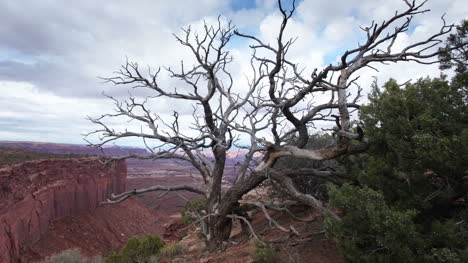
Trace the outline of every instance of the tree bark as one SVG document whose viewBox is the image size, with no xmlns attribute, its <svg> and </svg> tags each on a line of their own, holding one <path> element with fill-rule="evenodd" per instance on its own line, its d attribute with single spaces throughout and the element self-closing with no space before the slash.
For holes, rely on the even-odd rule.
<svg viewBox="0 0 468 263">
<path fill-rule="evenodd" d="M 228 218 L 228 215 L 234 214 L 236 209 L 239 208 L 239 201 L 242 197 L 242 196 L 262 183 L 267 178 L 266 171 L 254 172 L 248 177 L 237 183 L 228 190 L 220 201 L 218 208 L 214 216 L 210 218 L 212 223 L 207 241 L 207 247 L 210 252 L 218 250 L 222 247 L 222 243 L 229 238 L 232 227 L 232 219 Z"/>
</svg>

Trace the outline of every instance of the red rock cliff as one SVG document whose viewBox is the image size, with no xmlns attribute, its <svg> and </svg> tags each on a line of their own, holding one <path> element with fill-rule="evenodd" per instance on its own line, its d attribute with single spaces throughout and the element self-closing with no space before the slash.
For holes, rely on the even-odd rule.
<svg viewBox="0 0 468 263">
<path fill-rule="evenodd" d="M 40 239 L 41 235 L 45 232 L 52 221 L 60 217 L 80 212 L 94 209 L 112 193 L 119 193 L 125 190 L 127 169 L 125 161 L 119 161 L 109 165 L 103 165 L 96 161 L 91 161 L 80 159 L 57 159 L 55 160 L 42 160 L 26 162 L 21 164 L 0 168 L 0 262 L 19 262 L 20 248 L 29 246 Z"/>
</svg>

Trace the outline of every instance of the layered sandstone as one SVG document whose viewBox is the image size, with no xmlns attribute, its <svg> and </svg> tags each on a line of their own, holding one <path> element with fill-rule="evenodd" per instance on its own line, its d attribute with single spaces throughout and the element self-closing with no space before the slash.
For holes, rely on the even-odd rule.
<svg viewBox="0 0 468 263">
<path fill-rule="evenodd" d="M 21 164 L 0 168 L 0 262 L 18 262 L 22 247 L 27 247 L 38 241 L 47 230 L 53 220 L 65 216 L 94 209 L 112 193 L 119 193 L 125 190 L 126 178 L 126 161 L 121 161 L 106 165 L 93 161 L 81 159 L 56 159 L 54 160 L 42 160 L 26 162 Z"/>
</svg>

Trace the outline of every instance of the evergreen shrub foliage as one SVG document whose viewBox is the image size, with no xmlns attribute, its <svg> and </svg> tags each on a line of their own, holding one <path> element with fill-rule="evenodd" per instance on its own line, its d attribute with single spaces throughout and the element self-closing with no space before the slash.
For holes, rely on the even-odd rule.
<svg viewBox="0 0 468 263">
<path fill-rule="evenodd" d="M 454 68 L 456 74 L 449 83 L 444 76 L 433 79 L 426 78 L 402 87 L 393 80 L 388 81 L 381 90 L 375 85 L 369 97 L 369 104 L 361 109 L 360 121 L 371 146 L 366 153 L 346 163 L 348 173 L 354 180 L 354 185 L 345 185 L 340 188 L 329 185 L 330 204 L 343 212 L 342 220 L 338 221 L 327 215 L 325 222 L 325 227 L 329 236 L 337 240 L 340 251 L 348 262 L 468 262 L 468 180 L 468 80 L 467 63 L 468 59 L 467 44 L 468 21 L 464 20 L 448 38 L 446 44 L 449 51 L 444 52 L 438 57 L 442 61 L 440 69 Z"/>
<path fill-rule="evenodd" d="M 198 216 L 203 215 L 205 210 L 206 210 L 206 206 L 207 202 L 206 199 L 200 198 L 199 199 L 195 199 L 190 201 L 187 201 L 185 205 L 183 210 L 181 211 L 182 221 L 185 225 L 189 225 L 195 221 Z"/>
<path fill-rule="evenodd" d="M 329 186 L 330 203 L 345 214 L 341 222 L 328 217 L 325 223 L 328 235 L 337 239 L 340 250 L 348 262 L 468 262 L 467 245 L 468 241 L 466 200 L 468 202 L 466 175 L 468 167 L 468 127 L 466 89 L 454 82 L 450 83 L 443 76 L 435 79 L 423 79 L 401 88 L 393 79 L 386 83 L 383 90 L 375 87 L 369 97 L 370 103 L 361 109 L 361 123 L 370 143 L 370 149 L 352 162 L 347 162 L 348 174 L 358 183 L 341 187 Z"/>
<path fill-rule="evenodd" d="M 155 255 L 159 255 L 160 251 L 164 246 L 164 242 L 160 239 L 158 235 L 149 235 L 141 238 L 135 237 L 135 236 L 129 239 L 121 250 L 117 252 L 113 250 L 104 261 L 104 263 L 136 263 L 149 262 L 150 258 Z"/>
</svg>

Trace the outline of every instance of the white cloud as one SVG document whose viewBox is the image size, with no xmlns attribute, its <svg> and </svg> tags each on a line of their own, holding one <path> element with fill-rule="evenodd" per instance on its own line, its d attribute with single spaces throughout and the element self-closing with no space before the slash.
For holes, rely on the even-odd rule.
<svg viewBox="0 0 468 263">
<path fill-rule="evenodd" d="M 0 119 L 0 125 L 2 128 L 1 139 L 21 139 L 16 136 L 11 136 L 12 133 L 17 133 L 24 137 L 24 140 L 33 140 L 42 141 L 46 138 L 53 138 L 53 141 L 84 143 L 81 139 L 81 133 L 89 127 L 89 123 L 84 119 L 88 115 L 96 115 L 104 111 L 109 109 L 112 105 L 101 100 L 93 99 L 77 99 L 58 96 L 52 93 L 41 90 L 29 83 L 21 82 L 0 82 Z"/>
<path fill-rule="evenodd" d="M 281 19 L 274 0 L 256 0 L 256 9 L 234 11 L 229 6 L 229 1 L 209 0 L 189 0 L 153 1 L 149 0 L 102 2 L 89 0 L 81 1 L 6 1 L 0 2 L 0 53 L 7 54 L 0 56 L 0 124 L 4 128 L 0 133 L 0 139 L 46 140 L 61 142 L 82 142 L 80 133 L 94 129 L 85 119 L 86 115 L 95 116 L 112 111 L 112 102 L 100 96 L 103 90 L 108 94 L 122 98 L 127 96 L 127 88 L 117 88 L 103 83 L 96 76 L 109 76 L 128 58 L 139 62 L 142 67 L 170 66 L 176 68 L 182 59 L 189 65 L 194 59 L 189 50 L 177 44 L 172 34 L 181 32 L 179 27 L 193 24 L 199 28 L 203 20 L 213 23 L 219 14 L 233 20 L 242 31 L 256 33 L 268 43 L 275 44 L 277 29 Z M 306 72 L 323 67 L 347 48 L 354 47 L 364 36 L 357 26 L 368 26 L 371 20 L 381 21 L 404 7 L 403 1 L 370 0 L 305 0 L 298 2 L 296 15 L 290 20 L 285 38 L 300 36 L 289 52 L 290 59 L 307 68 Z M 400 47 L 419 40 L 438 29 L 441 23 L 440 16 L 445 13 L 448 22 L 458 22 L 468 14 L 468 4 L 462 0 L 432 0 L 426 4 L 432 11 L 415 17 L 415 27 L 400 38 L 395 45 Z M 439 71 L 436 65 L 428 66 L 412 63 L 379 67 L 380 73 L 368 69 L 361 72 L 361 85 L 368 88 L 374 74 L 383 82 L 390 77 L 403 81 L 428 75 L 437 76 Z M 249 60 L 251 52 L 244 41 L 236 39 L 231 48 L 235 60 L 231 66 L 238 91 L 246 88 L 245 76 L 251 76 Z M 169 117 L 174 109 L 181 111 L 187 123 L 192 109 L 191 104 L 173 100 L 161 100 L 153 104 L 154 111 Z M 178 82 L 168 79 L 162 70 L 160 79 L 161 85 L 168 88 L 182 85 Z M 129 90 L 132 94 L 143 96 L 151 94 L 148 90 Z"/>
<path fill-rule="evenodd" d="M 338 21 L 334 21 L 326 26 L 324 31 L 324 35 L 326 39 L 326 40 L 334 42 L 341 41 L 345 41 L 351 36 L 355 33 L 355 30 L 358 26 L 354 17 L 350 16 L 348 16 L 343 18 L 343 19 Z"/>
</svg>

